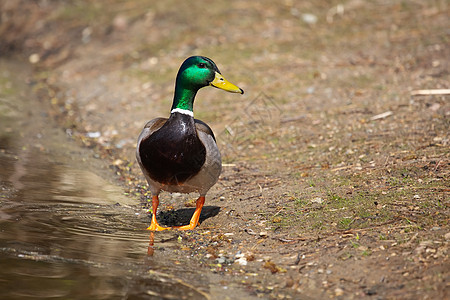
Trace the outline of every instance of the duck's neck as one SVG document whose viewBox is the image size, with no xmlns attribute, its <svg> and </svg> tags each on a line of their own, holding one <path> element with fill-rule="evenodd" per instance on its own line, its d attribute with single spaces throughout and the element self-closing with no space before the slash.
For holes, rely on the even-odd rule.
<svg viewBox="0 0 450 300">
<path fill-rule="evenodd" d="M 193 115 L 193 107 L 194 99 L 198 90 L 198 89 L 187 88 L 178 82 L 177 83 L 175 87 L 175 92 L 172 107 L 171 109 L 173 113 L 174 109 L 175 110 L 179 112 L 191 115 Z"/>
</svg>

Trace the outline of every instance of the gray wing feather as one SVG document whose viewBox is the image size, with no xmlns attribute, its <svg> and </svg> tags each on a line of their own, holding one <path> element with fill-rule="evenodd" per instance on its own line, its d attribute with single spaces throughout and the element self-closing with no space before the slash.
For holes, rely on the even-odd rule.
<svg viewBox="0 0 450 300">
<path fill-rule="evenodd" d="M 200 120 L 196 119 L 195 118 L 195 123 L 196 129 L 205 133 L 212 136 L 215 142 L 216 140 L 214 134 L 211 128 L 204 122 Z"/>
</svg>

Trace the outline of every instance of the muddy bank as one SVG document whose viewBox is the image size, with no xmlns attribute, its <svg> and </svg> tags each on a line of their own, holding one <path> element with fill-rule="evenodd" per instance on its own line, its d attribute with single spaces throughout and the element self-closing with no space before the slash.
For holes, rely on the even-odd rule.
<svg viewBox="0 0 450 300">
<path fill-rule="evenodd" d="M 184 242 L 182 248 L 208 272 L 218 273 L 225 281 L 233 280 L 260 297 L 329 296 L 347 298 L 375 297 L 388 298 L 444 297 L 448 292 L 448 178 L 449 154 L 448 150 L 449 104 L 447 94 L 418 95 L 416 90 L 448 89 L 448 4 L 444 1 L 421 4 L 414 2 L 395 2 L 297 3 L 286 1 L 279 5 L 263 2 L 256 5 L 237 0 L 229 4 L 181 4 L 169 1 L 163 4 L 138 1 L 105 5 L 81 1 L 76 3 L 43 3 L 31 8 L 42 26 L 24 27 L 23 43 L 9 48 L 33 62 L 40 97 L 52 106 L 51 113 L 63 129 L 109 164 L 132 200 L 145 206 L 149 195 L 134 159 L 135 140 L 146 120 L 167 115 L 170 108 L 176 71 L 185 57 L 198 53 L 213 58 L 225 76 L 247 91 L 240 100 L 212 89 L 200 91 L 195 104 L 195 116 L 211 125 L 225 159 L 224 171 L 219 182 L 209 193 L 206 205 L 220 208 L 219 212 L 207 216 L 196 232 L 179 234 Z M 168 222 L 178 221 L 195 195 L 181 196 L 161 195 L 162 218 Z"/>
</svg>

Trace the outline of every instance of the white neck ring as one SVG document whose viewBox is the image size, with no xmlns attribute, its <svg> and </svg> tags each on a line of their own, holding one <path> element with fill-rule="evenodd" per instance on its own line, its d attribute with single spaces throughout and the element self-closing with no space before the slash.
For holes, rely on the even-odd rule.
<svg viewBox="0 0 450 300">
<path fill-rule="evenodd" d="M 192 117 L 194 116 L 193 112 L 192 111 L 179 108 L 174 108 L 176 109 L 172 109 L 171 113 L 173 113 L 177 112 L 183 114 L 188 115 Z"/>
</svg>

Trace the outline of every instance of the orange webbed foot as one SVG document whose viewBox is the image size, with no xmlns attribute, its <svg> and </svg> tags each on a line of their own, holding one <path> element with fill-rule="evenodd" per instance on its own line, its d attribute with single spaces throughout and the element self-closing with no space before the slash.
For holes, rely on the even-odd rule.
<svg viewBox="0 0 450 300">
<path fill-rule="evenodd" d="M 199 219 L 201 212 L 203 206 L 205 201 L 205 197 L 204 196 L 200 196 L 197 200 L 196 205 L 196 209 L 190 221 L 190 224 L 188 225 L 172 227 L 178 230 L 193 230 L 198 224 Z"/>
<path fill-rule="evenodd" d="M 152 231 L 158 231 L 169 230 L 173 228 L 171 227 L 163 227 L 158 224 L 159 223 L 154 223 L 152 222 L 150 226 L 146 229 Z"/>
<path fill-rule="evenodd" d="M 151 224 L 147 229 L 147 230 L 154 231 L 159 231 L 168 230 L 172 228 L 170 227 L 163 227 L 159 225 L 156 219 L 156 214 L 159 203 L 158 195 L 153 195 L 152 200 L 152 206 L 153 210 Z"/>
<path fill-rule="evenodd" d="M 191 224 L 187 225 L 179 226 L 175 226 L 172 228 L 179 230 L 191 230 L 196 229 L 194 228 L 198 225 L 196 224 Z"/>
</svg>

